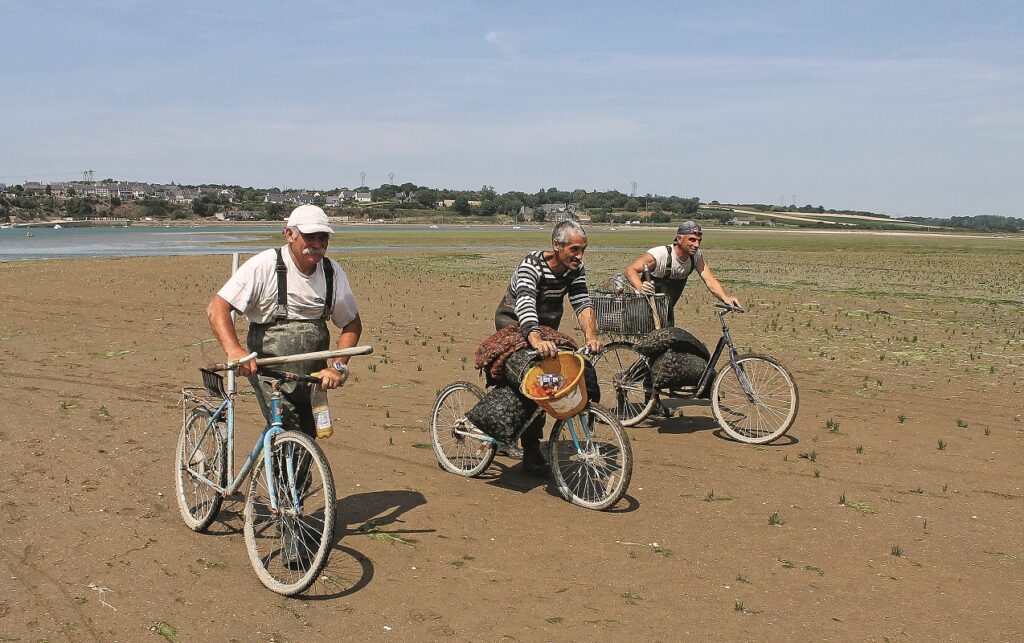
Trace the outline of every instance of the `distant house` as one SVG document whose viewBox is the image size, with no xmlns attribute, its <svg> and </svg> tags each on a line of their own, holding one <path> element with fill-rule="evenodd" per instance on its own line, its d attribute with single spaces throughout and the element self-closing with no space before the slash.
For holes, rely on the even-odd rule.
<svg viewBox="0 0 1024 643">
<path fill-rule="evenodd" d="M 343 201 L 350 201 L 356 199 L 356 192 L 352 190 L 343 189 L 340 194 Z"/>
<path fill-rule="evenodd" d="M 257 214 L 255 211 L 247 210 L 232 210 L 221 213 L 214 214 L 219 219 L 224 220 L 228 220 L 251 221 L 256 219 Z"/>
<path fill-rule="evenodd" d="M 547 215 L 554 213 L 566 213 L 572 215 L 578 215 L 580 212 L 580 208 L 578 204 L 572 203 L 550 203 L 546 204 L 543 204 L 537 207 Z"/>
<path fill-rule="evenodd" d="M 44 194 L 47 186 L 39 182 L 33 182 L 29 181 L 24 183 L 22 187 L 25 192 L 31 193 L 37 195 Z"/>
<path fill-rule="evenodd" d="M 174 203 L 191 203 L 200 197 L 198 190 L 172 185 L 167 191 L 168 196 L 168 200 Z"/>
<path fill-rule="evenodd" d="M 268 192 L 265 196 L 264 203 L 282 203 L 282 204 L 286 202 L 286 195 L 279 193 L 270 193 Z"/>
<path fill-rule="evenodd" d="M 343 202 L 343 197 L 340 195 L 330 195 L 325 197 L 325 206 L 331 207 L 340 206 Z"/>
<path fill-rule="evenodd" d="M 372 202 L 372 192 L 356 192 L 354 197 L 357 202 L 366 203 Z"/>
<path fill-rule="evenodd" d="M 525 206 L 521 206 L 518 213 L 517 220 L 520 220 L 524 222 L 532 222 L 534 219 L 534 211 L 532 208 Z"/>
<path fill-rule="evenodd" d="M 743 226 L 747 226 L 751 225 L 755 223 L 755 217 L 734 217 L 728 221 L 728 225 Z"/>
</svg>

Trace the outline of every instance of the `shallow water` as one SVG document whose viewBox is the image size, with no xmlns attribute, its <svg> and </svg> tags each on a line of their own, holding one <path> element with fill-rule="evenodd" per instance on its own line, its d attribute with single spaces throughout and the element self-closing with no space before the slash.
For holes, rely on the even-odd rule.
<svg viewBox="0 0 1024 643">
<path fill-rule="evenodd" d="M 147 256 L 230 254 L 234 252 L 252 252 L 267 246 L 266 238 L 280 232 L 275 226 L 228 226 L 218 225 L 191 227 L 100 227 L 55 229 L 46 227 L 0 229 L 0 261 L 80 257 Z M 458 250 L 466 247 L 444 244 L 446 228 L 431 228 L 426 225 L 368 225 L 348 228 L 339 227 L 331 245 L 332 252 L 347 250 Z M 346 230 L 381 234 L 381 245 L 345 246 L 344 235 Z M 388 233 L 400 231 L 423 231 L 424 245 L 387 245 Z M 518 247 L 522 244 L 514 243 L 482 249 L 497 250 Z M 506 226 L 486 226 L 487 230 L 514 232 Z M 251 248 L 245 245 L 246 240 L 254 243 Z M 430 243 L 432 236 L 440 243 Z"/>
</svg>

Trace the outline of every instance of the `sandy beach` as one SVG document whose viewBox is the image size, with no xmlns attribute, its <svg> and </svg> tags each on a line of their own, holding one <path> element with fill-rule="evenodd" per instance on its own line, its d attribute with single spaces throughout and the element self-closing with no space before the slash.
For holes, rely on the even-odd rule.
<svg viewBox="0 0 1024 643">
<path fill-rule="evenodd" d="M 772 353 L 796 374 L 801 394 L 800 415 L 787 437 L 760 448 L 727 440 L 705 407 L 675 408 L 675 416 L 629 428 L 636 464 L 628 495 L 612 512 L 592 512 L 565 503 L 549 483 L 522 475 L 517 462 L 501 457 L 482 479 L 462 479 L 438 469 L 425 429 L 436 390 L 456 379 L 481 382 L 471 363 L 475 347 L 492 329 L 492 311 L 520 254 L 505 252 L 393 253 L 385 263 L 373 251 L 337 256 L 353 282 L 373 356 L 352 361 L 353 378 L 331 398 L 337 433 L 322 444 L 334 470 L 340 529 L 323 581 L 298 599 L 284 599 L 262 588 L 249 565 L 241 531 L 241 502 L 229 501 L 208 535 L 186 530 L 175 504 L 172 465 L 181 418 L 179 388 L 199 383 L 197 367 L 221 359 L 202 310 L 226 276 L 228 258 L 216 256 L 54 260 L 0 263 L 0 363 L 6 376 L 0 440 L 0 573 L 1 640 L 135 640 L 172 631 L 177 640 L 425 640 L 962 639 L 1012 640 L 1024 636 L 1019 602 L 1024 590 L 1024 493 L 1020 307 L 998 301 L 1019 296 L 1010 284 L 1020 270 L 1010 252 L 992 256 L 990 281 L 970 289 L 920 256 L 921 281 L 872 258 L 825 268 L 837 275 L 889 270 L 873 290 L 870 274 L 846 288 L 813 281 L 826 260 L 842 263 L 842 256 L 822 252 L 802 272 L 768 254 L 748 263 L 722 252 L 715 267 L 752 311 L 731 323 L 741 349 Z M 688 291 L 687 327 L 713 346 L 718 328 L 709 296 L 698 284 Z M 245 451 L 259 429 L 255 400 L 241 396 L 238 444 Z M 595 275 L 616 271 L 626 255 L 593 255 Z M 973 302 L 940 295 L 957 288 L 992 301 Z"/>
</svg>

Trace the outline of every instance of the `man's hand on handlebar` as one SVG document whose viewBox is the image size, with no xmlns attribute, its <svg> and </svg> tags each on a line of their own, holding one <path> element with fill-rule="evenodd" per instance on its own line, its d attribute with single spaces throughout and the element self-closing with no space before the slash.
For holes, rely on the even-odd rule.
<svg viewBox="0 0 1024 643">
<path fill-rule="evenodd" d="M 257 370 L 257 366 L 255 360 L 255 354 L 248 351 L 241 347 L 227 351 L 228 363 L 232 363 L 249 358 L 245 362 L 237 364 L 235 368 L 235 374 L 239 377 L 247 377 L 255 374 Z"/>
<path fill-rule="evenodd" d="M 331 366 L 329 366 L 314 375 L 320 378 L 320 387 L 325 390 L 329 390 L 338 388 L 344 385 L 348 378 L 349 371 L 346 365 L 341 371 Z"/>
<path fill-rule="evenodd" d="M 592 355 L 598 355 L 603 351 L 604 345 L 600 339 L 596 338 L 591 339 L 586 341 L 583 347 L 584 351 Z"/>
<path fill-rule="evenodd" d="M 741 303 L 737 298 L 733 297 L 727 297 L 724 299 L 724 303 L 739 309 L 743 310 L 743 307 Z"/>
<path fill-rule="evenodd" d="M 538 357 L 545 359 L 556 357 L 558 350 L 557 345 L 553 342 L 543 340 L 541 335 L 537 330 L 529 334 L 528 341 L 532 348 L 537 351 Z"/>
</svg>

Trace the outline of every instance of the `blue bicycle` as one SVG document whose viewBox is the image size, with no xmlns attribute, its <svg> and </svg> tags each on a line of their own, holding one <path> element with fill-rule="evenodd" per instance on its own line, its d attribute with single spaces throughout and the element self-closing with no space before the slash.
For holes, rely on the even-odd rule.
<svg viewBox="0 0 1024 643">
<path fill-rule="evenodd" d="M 370 354 L 373 348 L 367 346 L 308 354 L 257 360 L 260 374 L 271 378 L 272 394 L 269 403 L 271 420 L 263 430 L 236 477 L 233 473 L 235 396 L 232 385 L 226 389 L 222 373 L 257 357 L 254 353 L 241 360 L 201 370 L 204 386 L 182 388 L 183 423 L 175 455 L 176 496 L 183 520 L 192 531 L 204 532 L 216 518 L 225 496 L 236 494 L 251 471 L 245 502 L 244 536 L 251 564 L 263 585 L 280 595 L 293 596 L 306 590 L 318 577 L 326 564 L 334 540 L 336 495 L 332 473 L 324 453 L 312 438 L 302 433 L 283 429 L 280 385 L 285 382 L 320 383 L 317 377 L 269 369 L 265 366 L 309 359 Z"/>
</svg>

